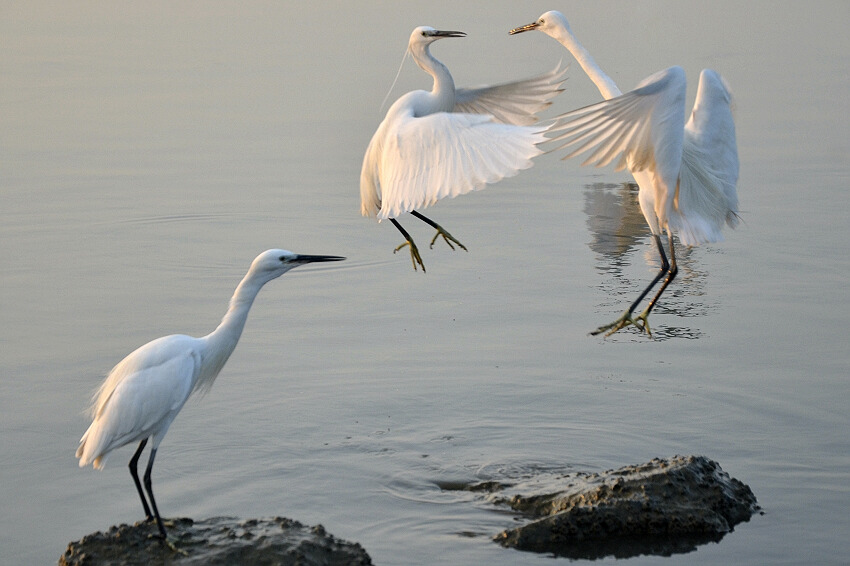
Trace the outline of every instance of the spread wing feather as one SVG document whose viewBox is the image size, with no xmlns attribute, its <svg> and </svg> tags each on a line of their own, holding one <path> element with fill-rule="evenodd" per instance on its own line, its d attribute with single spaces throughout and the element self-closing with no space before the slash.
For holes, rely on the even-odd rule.
<svg viewBox="0 0 850 566">
<path fill-rule="evenodd" d="M 633 90 L 615 98 L 558 116 L 549 131 L 555 134 L 549 141 L 557 145 L 550 151 L 568 149 L 565 159 L 590 151 L 583 164 L 608 165 L 618 157 L 617 171 L 627 167 L 632 173 L 647 172 L 641 178 L 649 181 L 649 185 L 640 189 L 652 191 L 656 216 L 661 224 L 675 231 L 686 246 L 722 240 L 721 229 L 725 223 L 733 227 L 737 224 L 737 195 L 738 159 L 730 93 L 723 79 L 715 71 L 705 70 L 701 74 L 695 106 L 687 126 L 684 121 L 685 74 L 680 67 L 672 67 L 646 78 Z"/>
<path fill-rule="evenodd" d="M 380 209 L 377 213 L 378 219 L 394 218 L 409 211 L 429 206 L 444 198 L 454 197 L 478 189 L 503 178 L 512 176 L 532 165 L 531 159 L 543 152 L 536 146 L 545 140 L 543 127 L 517 126 L 495 122 L 491 116 L 474 114 L 440 112 L 422 117 L 408 116 L 381 141 L 382 150 L 375 153 L 380 156 L 376 169 Z"/>
<path fill-rule="evenodd" d="M 567 67 L 562 68 L 560 64 L 551 71 L 531 78 L 513 82 L 478 88 L 461 88 L 456 90 L 454 112 L 491 115 L 497 122 L 519 125 L 529 125 L 538 121 L 537 114 L 550 106 L 553 98 L 563 91 L 561 85 L 565 82 Z"/>
<path fill-rule="evenodd" d="M 586 151 L 594 150 L 583 164 L 593 164 L 599 167 L 609 164 L 619 155 L 617 170 L 627 167 L 632 171 L 657 168 L 662 165 L 674 175 L 673 180 L 678 173 L 684 124 L 684 98 L 686 85 L 684 73 L 680 67 L 673 67 L 648 77 L 633 90 L 617 97 L 561 115 L 549 131 L 556 134 L 550 141 L 559 144 L 550 151 L 570 148 L 564 159 L 573 157 Z"/>
</svg>

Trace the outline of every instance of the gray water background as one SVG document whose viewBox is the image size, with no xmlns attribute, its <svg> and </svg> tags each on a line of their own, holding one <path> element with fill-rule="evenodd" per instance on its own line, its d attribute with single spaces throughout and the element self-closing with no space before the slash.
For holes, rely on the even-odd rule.
<svg viewBox="0 0 850 566">
<path fill-rule="evenodd" d="M 377 564 L 550 564 L 548 557 L 501 549 L 489 537 L 517 521 L 466 492 L 441 491 L 439 484 L 514 477 L 554 470 L 597 471 L 679 453 L 705 454 L 752 487 L 765 511 L 720 541 L 683 556 L 634 558 L 632 564 L 846 564 L 850 558 L 850 474 L 848 324 L 848 166 L 850 7 L 844 2 L 496 2 L 469 3 L 5 2 L 0 7 L 0 267 L 0 564 L 53 564 L 70 540 L 143 516 L 126 467 L 131 448 L 114 452 L 105 471 L 79 470 L 74 455 L 90 394 L 113 364 L 149 339 L 171 333 L 206 334 L 218 323 L 230 295 L 256 253 L 271 247 L 348 256 L 346 263 L 294 271 L 261 291 L 239 346 L 209 396 L 186 405 L 160 449 L 153 480 L 164 516 L 289 516 L 363 544 Z M 422 248 L 428 274 L 414 273 L 392 225 L 359 218 L 358 169 L 413 26 L 466 30 L 468 38 L 441 41 L 432 48 L 462 86 L 506 81 L 546 71 L 571 56 L 543 34 L 506 35 L 553 7 L 565 12 L 579 38 L 624 91 L 655 71 L 677 63 L 687 69 L 691 101 L 701 67 L 719 70 L 734 88 L 741 164 L 741 225 L 720 244 L 681 252 L 681 274 L 651 319 L 656 340 L 627 331 L 605 340 L 586 333 L 616 316 L 657 270 L 656 256 L 624 174 L 543 156 L 532 169 L 481 192 L 437 204 L 429 213 L 469 247 L 469 253 L 426 248 L 432 230 L 409 218 L 402 219 Z M 597 101 L 600 94 L 574 62 L 549 116 Z M 408 61 L 389 99 L 431 82 Z"/>
</svg>

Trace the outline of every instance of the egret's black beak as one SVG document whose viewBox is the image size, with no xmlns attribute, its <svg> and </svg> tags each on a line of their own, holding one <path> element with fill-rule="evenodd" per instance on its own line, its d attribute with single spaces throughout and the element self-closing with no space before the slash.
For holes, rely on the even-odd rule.
<svg viewBox="0 0 850 566">
<path fill-rule="evenodd" d="M 339 261 L 347 259 L 341 256 L 321 255 L 303 255 L 299 254 L 293 261 L 295 262 L 302 263 L 320 262 Z"/>
<path fill-rule="evenodd" d="M 459 31 L 452 31 L 436 30 L 431 34 L 435 37 L 465 37 L 467 33 Z"/>
<path fill-rule="evenodd" d="M 515 28 L 509 31 L 509 35 L 512 35 L 524 32 L 529 31 L 535 30 L 540 25 L 536 22 L 534 22 L 529 24 Z"/>
</svg>

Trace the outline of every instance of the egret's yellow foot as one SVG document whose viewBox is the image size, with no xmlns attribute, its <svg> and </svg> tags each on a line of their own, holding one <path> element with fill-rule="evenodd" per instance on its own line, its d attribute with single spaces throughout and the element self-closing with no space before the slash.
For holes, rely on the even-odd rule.
<svg viewBox="0 0 850 566">
<path fill-rule="evenodd" d="M 647 323 L 648 313 L 646 312 L 642 313 L 639 317 L 633 319 L 631 311 L 625 311 L 621 316 L 610 324 L 604 325 L 591 332 L 591 335 L 597 335 L 605 332 L 606 337 L 630 325 L 633 325 L 643 331 L 649 332 Z M 642 320 L 644 324 L 639 324 L 637 320 Z"/>
<path fill-rule="evenodd" d="M 159 540 L 162 544 L 168 547 L 172 552 L 183 555 L 187 555 L 187 553 L 177 548 L 174 543 L 167 538 L 167 536 L 163 537 L 161 533 L 148 535 L 150 538 L 154 538 Z"/>
<path fill-rule="evenodd" d="M 646 310 L 634 320 L 633 323 L 635 326 L 640 328 L 644 331 L 651 337 L 652 335 L 651 330 L 648 323 L 649 311 L 650 310 Z M 638 325 L 637 321 L 642 321 L 642 324 Z"/>
<path fill-rule="evenodd" d="M 173 552 L 184 556 L 188 556 L 188 553 L 185 551 L 177 548 L 175 544 L 170 540 L 169 540 L 167 536 L 163 537 L 161 533 L 157 533 L 156 535 L 150 535 L 159 539 L 164 544 Z M 163 519 L 162 522 L 164 527 L 173 528 L 175 525 L 175 521 L 167 519 Z"/>
<path fill-rule="evenodd" d="M 438 237 L 442 236 L 444 240 L 449 246 L 453 250 L 455 249 L 453 243 L 455 244 L 465 251 L 468 251 L 467 248 L 443 228 L 438 226 L 437 228 L 437 232 L 432 239 L 430 245 L 432 249 Z"/>
<path fill-rule="evenodd" d="M 413 265 L 415 271 L 418 269 L 417 264 L 422 267 L 423 273 L 426 273 L 425 267 L 417 247 L 411 240 L 408 240 L 403 243 L 395 248 L 394 253 L 407 246 L 409 246 Z"/>
<path fill-rule="evenodd" d="M 167 539 L 164 539 L 164 543 L 168 546 L 171 551 L 177 554 L 179 554 L 184 556 L 188 556 L 188 553 L 185 551 L 177 548 L 174 543 Z"/>
</svg>

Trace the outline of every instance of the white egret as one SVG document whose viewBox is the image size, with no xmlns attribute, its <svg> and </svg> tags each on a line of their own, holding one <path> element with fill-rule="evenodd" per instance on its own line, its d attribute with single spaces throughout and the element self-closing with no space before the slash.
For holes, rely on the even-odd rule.
<svg viewBox="0 0 850 566">
<path fill-rule="evenodd" d="M 148 521 L 155 520 L 162 538 L 166 539 L 166 532 L 153 495 L 151 473 L 158 447 L 170 425 L 192 393 L 196 391 L 205 392 L 210 388 L 236 346 L 256 295 L 266 283 L 302 264 L 343 260 L 343 257 L 322 255 L 301 255 L 273 248 L 257 256 L 231 298 L 229 307 L 219 326 L 212 333 L 200 338 L 183 335 L 170 335 L 156 339 L 135 350 L 114 367 L 95 394 L 91 408 L 93 422 L 82 437 L 76 453 L 81 468 L 90 464 L 102 470 L 111 451 L 130 443 L 140 442 L 128 465 Z M 152 443 L 144 480 L 150 506 L 143 492 L 137 470 L 137 462 L 149 439 Z"/>
<path fill-rule="evenodd" d="M 639 187 L 639 202 L 660 254 L 662 265 L 659 273 L 619 319 L 596 330 L 591 334 L 612 333 L 632 323 L 651 335 L 648 323 L 649 314 L 661 295 L 677 274 L 673 237 L 675 232 L 681 243 L 688 246 L 720 241 L 724 223 L 734 228 L 738 224 L 736 187 L 739 166 L 730 91 L 720 75 L 708 68 L 701 72 L 695 104 L 689 120 L 685 123 L 686 78 L 681 67 L 673 67 L 647 77 L 632 91 L 622 94 L 612 79 L 605 74 L 574 36 L 566 19 L 559 11 L 548 11 L 533 23 L 510 30 L 511 35 L 537 29 L 558 41 L 571 52 L 606 100 L 559 116 L 550 131 L 561 133 L 552 140 L 565 142 L 558 148 L 577 146 L 564 159 L 595 148 L 583 164 L 594 163 L 601 168 L 619 156 L 617 171 L 628 167 Z M 663 284 L 641 315 L 633 318 L 632 313 L 651 290 L 666 275 Z M 670 251 L 670 262 L 666 256 L 660 237 L 662 230 L 667 232 Z"/>
<path fill-rule="evenodd" d="M 543 152 L 536 145 L 546 140 L 543 127 L 530 125 L 537 121 L 536 113 L 548 107 L 551 99 L 559 93 L 565 71 L 557 67 L 551 72 L 526 80 L 475 89 L 456 89 L 449 69 L 430 54 L 429 45 L 440 38 L 466 36 L 463 32 L 438 30 L 425 26 L 413 29 L 407 49 L 419 67 L 434 77 L 432 91 L 416 90 L 403 95 L 390 108 L 371 140 L 364 157 L 360 178 L 361 214 L 382 220 L 389 219 L 406 239 L 395 251 L 409 245 L 414 269 L 419 265 L 425 270 L 420 254 L 411 237 L 395 218 L 408 212 L 437 229 L 431 245 L 441 236 L 453 250 L 455 244 L 465 250 L 462 244 L 438 224 L 415 210 L 435 204 L 440 199 L 460 195 L 513 175 L 533 165 L 530 159 Z"/>
</svg>

